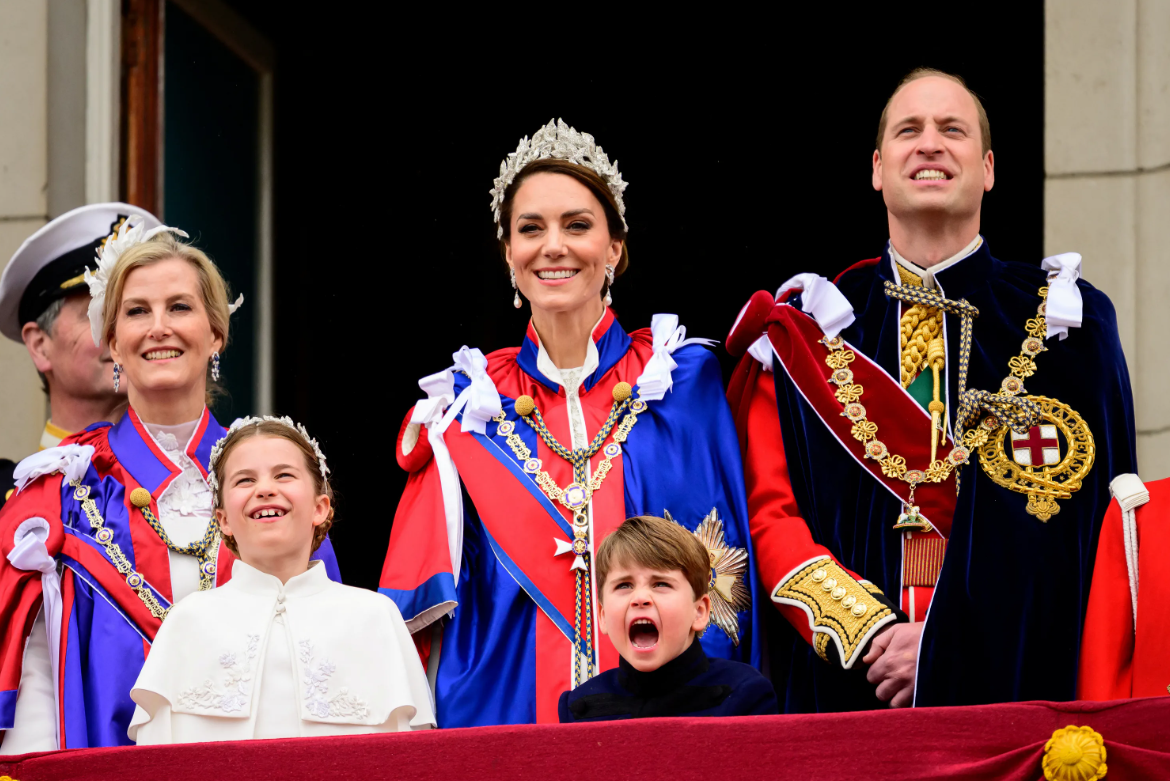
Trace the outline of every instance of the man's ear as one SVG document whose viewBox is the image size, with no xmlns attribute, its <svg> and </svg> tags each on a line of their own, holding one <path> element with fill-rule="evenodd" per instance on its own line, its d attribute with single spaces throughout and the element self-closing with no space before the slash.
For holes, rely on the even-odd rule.
<svg viewBox="0 0 1170 781">
<path fill-rule="evenodd" d="M 21 337 L 38 372 L 46 374 L 52 371 L 50 352 L 52 337 L 34 322 L 30 322 L 23 325 L 21 333 Z"/>
<path fill-rule="evenodd" d="M 875 191 L 882 191 L 882 162 L 880 150 L 875 149 L 873 156 L 872 186 Z"/>
<path fill-rule="evenodd" d="M 984 188 L 985 192 L 989 192 L 993 188 L 995 179 L 994 168 L 994 157 L 993 153 L 990 149 L 984 157 L 984 169 L 985 175 Z"/>
<path fill-rule="evenodd" d="M 708 625 L 710 619 L 711 603 L 709 594 L 703 594 L 695 603 L 695 618 L 692 624 L 692 630 L 697 633 L 703 631 Z"/>
</svg>

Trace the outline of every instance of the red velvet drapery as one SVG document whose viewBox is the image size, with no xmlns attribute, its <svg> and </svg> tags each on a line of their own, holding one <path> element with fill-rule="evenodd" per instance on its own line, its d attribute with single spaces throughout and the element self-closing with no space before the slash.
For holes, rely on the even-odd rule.
<svg viewBox="0 0 1170 781">
<path fill-rule="evenodd" d="M 1170 779 L 1170 697 L 1102 703 L 1032 703 L 841 714 L 710 719 L 661 719 L 564 726 L 509 726 L 390 735 L 79 750 L 0 758 L 0 773 L 18 781 L 117 779 L 124 781 L 208 781 L 290 779 L 341 781 L 352 779 L 429 779 L 463 781 L 535 779 L 606 779 L 735 781 L 786 779 L 908 781 L 945 778 L 996 781 L 1036 781 L 1043 778 L 1040 759 L 1054 730 L 1071 725 L 1090 726 L 1105 738 L 1109 781 Z"/>
</svg>

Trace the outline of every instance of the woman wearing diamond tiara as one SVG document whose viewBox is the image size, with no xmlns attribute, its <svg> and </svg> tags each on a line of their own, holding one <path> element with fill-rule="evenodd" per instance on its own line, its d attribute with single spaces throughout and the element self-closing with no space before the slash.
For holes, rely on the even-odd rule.
<svg viewBox="0 0 1170 781">
<path fill-rule="evenodd" d="M 734 426 L 723 392 L 719 367 L 705 340 L 687 339 L 675 315 L 655 315 L 651 328 L 625 333 L 609 307 L 615 278 L 628 266 L 623 178 L 593 138 L 557 121 L 542 128 L 505 159 L 491 195 L 501 246 L 512 280 L 516 308 L 527 298 L 533 314 L 521 346 L 485 355 L 466 346 L 454 355 L 454 367 L 419 381 L 429 397 L 416 405 L 402 427 L 396 458 L 411 475 L 396 514 L 380 589 L 396 601 L 433 676 L 439 725 L 443 727 L 557 721 L 558 695 L 618 663 L 617 651 L 598 634 L 593 554 L 600 540 L 630 516 L 666 514 L 698 535 L 712 554 L 712 623 L 701 641 L 706 654 L 759 665 L 758 621 L 741 465 Z"/>
<path fill-rule="evenodd" d="M 213 591 L 194 595 L 174 607 L 158 634 L 131 694 L 138 706 L 128 732 L 139 745 L 404 731 L 434 727 L 433 707 L 426 677 L 399 611 L 392 601 L 374 592 L 333 583 L 320 562 L 309 561 L 333 522 L 333 502 L 325 457 L 314 439 L 288 418 L 239 419 L 212 451 L 209 477 L 216 504 L 215 514 L 225 543 L 238 557 L 231 582 Z"/>
<path fill-rule="evenodd" d="M 6 730 L 0 753 L 124 744 L 134 705 L 128 694 L 169 606 L 196 590 L 212 589 L 230 578 L 232 555 L 221 543 L 206 475 L 212 444 L 225 433 L 206 407 L 209 377 L 217 380 L 232 309 L 224 279 L 204 253 L 176 238 L 187 234 L 164 226 L 147 232 L 140 217 L 132 217 L 103 245 L 95 273 L 86 272 L 92 298 L 89 311 L 95 344 L 106 340 L 115 363 L 115 383 L 127 383 L 130 409 L 117 425 L 98 424 L 22 462 L 16 472 L 18 490 L 0 515 L 0 729 Z M 318 553 L 337 573 L 331 547 Z"/>
</svg>

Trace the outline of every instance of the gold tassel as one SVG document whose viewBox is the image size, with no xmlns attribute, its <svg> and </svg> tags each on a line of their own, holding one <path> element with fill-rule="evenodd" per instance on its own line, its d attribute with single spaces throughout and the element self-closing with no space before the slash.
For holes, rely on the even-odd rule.
<svg viewBox="0 0 1170 781">
<path fill-rule="evenodd" d="M 945 366 L 945 344 L 942 338 L 934 338 L 929 343 L 927 353 L 927 362 L 933 373 L 933 399 L 928 406 L 931 416 L 931 461 L 932 465 L 937 459 L 937 446 L 945 441 L 945 432 L 941 430 L 940 423 L 945 407 L 940 398 L 940 370 Z"/>
</svg>

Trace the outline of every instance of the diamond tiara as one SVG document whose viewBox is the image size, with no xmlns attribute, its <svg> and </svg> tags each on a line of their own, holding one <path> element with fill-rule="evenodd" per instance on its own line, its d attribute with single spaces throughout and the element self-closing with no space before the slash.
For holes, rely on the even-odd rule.
<svg viewBox="0 0 1170 781">
<path fill-rule="evenodd" d="M 309 445 L 316 455 L 323 480 L 327 480 L 330 471 L 327 466 L 325 457 L 317 441 L 309 436 L 308 432 L 302 424 L 294 423 L 289 416 L 277 417 L 266 415 L 236 419 L 231 425 L 223 437 L 216 442 L 210 454 L 208 470 L 208 482 L 215 498 L 215 505 L 219 505 L 219 496 L 220 492 L 215 469 L 217 463 L 222 454 L 226 442 L 232 433 L 249 425 L 258 425 L 263 422 L 272 422 L 281 424 L 293 430 Z"/>
<path fill-rule="evenodd" d="M 618 164 L 616 160 L 611 164 L 607 155 L 590 134 L 577 132 L 560 118 L 540 128 L 531 138 L 522 138 L 515 152 L 510 153 L 501 163 L 499 176 L 494 181 L 494 186 L 490 192 L 494 219 L 498 226 L 497 238 L 503 238 L 500 209 L 506 189 L 511 185 L 517 175 L 530 163 L 536 160 L 552 158 L 561 159 L 590 168 L 605 181 L 614 197 L 624 228 L 629 229 L 624 216 L 625 210 L 623 194 L 627 186 L 618 170 Z"/>
</svg>

